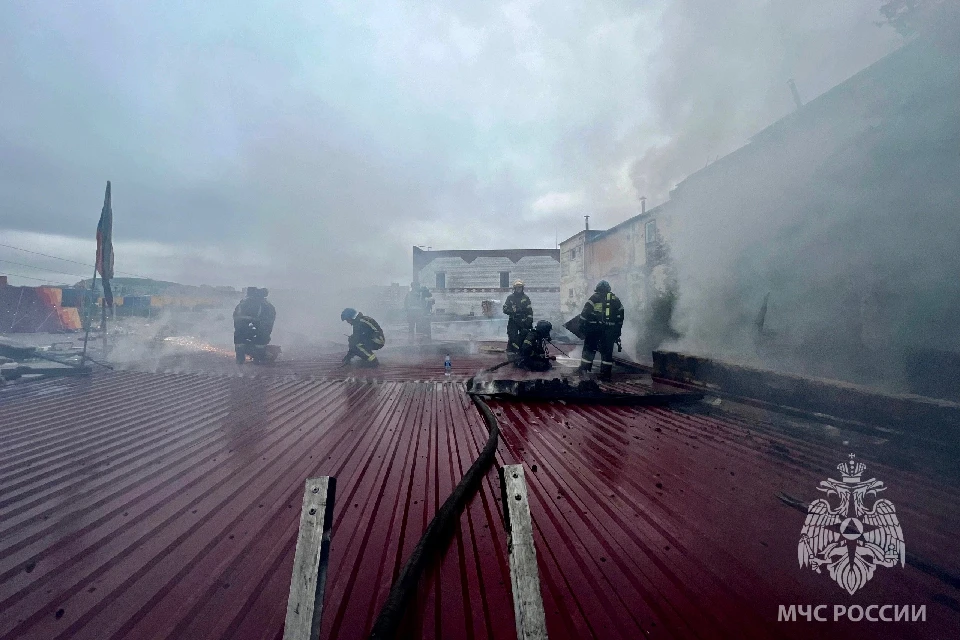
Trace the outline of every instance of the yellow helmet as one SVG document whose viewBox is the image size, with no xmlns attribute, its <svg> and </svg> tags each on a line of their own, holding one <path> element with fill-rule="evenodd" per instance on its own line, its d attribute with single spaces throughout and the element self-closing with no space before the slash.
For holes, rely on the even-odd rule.
<svg viewBox="0 0 960 640">
<path fill-rule="evenodd" d="M 523 281 L 518 279 L 513 284 L 514 287 L 523 287 L 524 285 Z"/>
</svg>

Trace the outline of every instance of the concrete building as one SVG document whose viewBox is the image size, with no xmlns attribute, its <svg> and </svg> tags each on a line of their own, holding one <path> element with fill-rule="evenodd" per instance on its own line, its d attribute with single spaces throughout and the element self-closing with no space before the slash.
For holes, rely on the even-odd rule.
<svg viewBox="0 0 960 640">
<path fill-rule="evenodd" d="M 558 318 L 560 309 L 560 251 L 555 249 L 464 250 L 426 251 L 413 247 L 413 281 L 430 289 L 435 301 L 434 313 L 438 315 L 482 316 L 482 301 L 495 300 L 502 304 L 517 279 L 524 280 L 526 293 L 530 296 L 536 318 Z M 501 311 L 496 306 L 495 310 L 498 315 Z"/>
<path fill-rule="evenodd" d="M 666 248 L 678 275 L 679 297 L 673 319 L 685 338 L 678 348 L 790 372 L 875 385 L 886 389 L 960 398 L 960 335 L 955 318 L 960 317 L 960 255 L 955 246 L 960 233 L 960 129 L 956 115 L 960 97 L 960 57 L 947 54 L 960 46 L 957 28 L 923 35 L 757 133 L 747 144 L 678 183 L 667 202 L 605 231 L 582 231 L 561 243 L 562 303 L 565 312 L 573 310 L 599 278 L 608 279 L 640 325 L 651 308 L 651 295 L 668 275 L 662 263 Z"/>
<path fill-rule="evenodd" d="M 632 316 L 641 315 L 654 290 L 664 287 L 665 274 L 662 257 L 663 244 L 669 233 L 669 218 L 665 207 L 658 207 L 639 214 L 607 230 L 584 230 L 565 240 L 560 245 L 561 277 L 560 307 L 565 317 L 579 312 L 587 297 L 592 293 L 597 282 L 602 279 L 608 280 Z"/>
</svg>

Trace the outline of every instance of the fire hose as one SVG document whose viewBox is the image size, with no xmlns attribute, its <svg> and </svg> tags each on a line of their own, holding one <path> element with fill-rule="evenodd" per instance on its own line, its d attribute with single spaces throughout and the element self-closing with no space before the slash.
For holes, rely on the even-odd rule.
<svg viewBox="0 0 960 640">
<path fill-rule="evenodd" d="M 482 451 L 431 521 L 394 583 L 370 633 L 369 639 L 391 639 L 395 637 L 407 605 L 416 592 L 417 584 L 433 555 L 440 552 L 450 540 L 460 515 L 468 502 L 478 490 L 482 480 L 493 463 L 498 445 L 499 425 L 491 409 L 478 395 L 470 393 L 471 398 L 485 419 L 489 432 L 489 437 Z"/>
</svg>

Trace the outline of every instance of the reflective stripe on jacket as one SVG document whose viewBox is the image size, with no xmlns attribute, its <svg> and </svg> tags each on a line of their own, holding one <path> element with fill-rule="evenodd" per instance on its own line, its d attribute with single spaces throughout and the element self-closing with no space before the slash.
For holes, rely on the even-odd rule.
<svg viewBox="0 0 960 640">
<path fill-rule="evenodd" d="M 622 328 L 624 317 L 624 310 L 622 304 L 617 296 L 611 292 L 603 293 L 595 292 L 585 304 L 580 316 L 581 322 L 584 326 L 592 328 L 605 327 L 614 327 L 618 329 Z"/>
</svg>

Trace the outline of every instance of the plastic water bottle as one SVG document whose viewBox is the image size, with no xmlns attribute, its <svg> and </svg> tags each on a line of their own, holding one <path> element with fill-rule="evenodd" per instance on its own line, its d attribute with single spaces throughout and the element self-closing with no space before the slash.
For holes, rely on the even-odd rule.
<svg viewBox="0 0 960 640">
<path fill-rule="evenodd" d="M 452 371 L 452 362 L 449 354 L 447 354 L 444 361 L 445 376 L 450 376 Z"/>
</svg>

